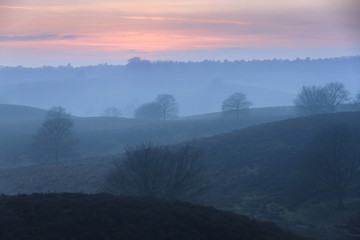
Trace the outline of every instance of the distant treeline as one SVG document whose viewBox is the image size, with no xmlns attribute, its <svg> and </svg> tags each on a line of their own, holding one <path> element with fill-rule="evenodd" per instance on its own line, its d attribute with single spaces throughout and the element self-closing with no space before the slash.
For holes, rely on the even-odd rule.
<svg viewBox="0 0 360 240">
<path fill-rule="evenodd" d="M 219 76 L 215 73 L 228 72 L 237 73 L 243 76 L 252 75 L 259 75 L 271 73 L 275 75 L 279 73 L 290 72 L 300 73 L 303 77 L 306 73 L 315 72 L 322 73 L 331 76 L 331 73 L 345 71 L 349 73 L 353 71 L 359 74 L 360 56 L 353 56 L 351 57 L 328 58 L 322 59 L 309 59 L 311 58 L 290 60 L 286 59 L 256 60 L 247 61 L 243 60 L 229 61 L 220 61 L 206 60 L 198 62 L 156 61 L 143 60 L 137 57 L 128 60 L 128 64 L 124 65 L 117 65 L 103 64 L 88 66 L 75 67 L 70 64 L 63 66 L 45 66 L 37 68 L 29 68 L 21 66 L 14 67 L 0 66 L 0 84 L 15 82 L 20 80 L 22 81 L 37 80 L 45 78 L 49 80 L 58 80 L 78 78 L 91 78 L 100 76 L 118 74 L 128 72 L 142 72 L 183 73 L 195 73 L 208 74 L 212 76 Z M 332 80 L 328 78 L 326 81 Z"/>
</svg>

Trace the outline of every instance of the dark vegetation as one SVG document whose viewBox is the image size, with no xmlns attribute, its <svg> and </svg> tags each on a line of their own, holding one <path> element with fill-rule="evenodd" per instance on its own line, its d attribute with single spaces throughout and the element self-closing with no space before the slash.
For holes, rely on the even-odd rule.
<svg viewBox="0 0 360 240">
<path fill-rule="evenodd" d="M 94 239 L 118 239 L 137 240 L 158 239 L 216 240 L 220 239 L 229 240 L 233 239 L 254 240 L 299 240 L 304 238 L 282 230 L 273 224 L 254 220 L 228 212 L 220 211 L 213 208 L 190 204 L 185 202 L 165 201 L 147 198 L 125 197 L 118 197 L 102 194 L 93 195 L 77 194 L 31 194 L 33 195 L 0 196 L 0 238 L 5 240 L 22 239 L 35 240 L 50 239 L 56 240 L 69 239 L 89 240 Z"/>
<path fill-rule="evenodd" d="M 173 149 L 148 143 L 149 144 L 141 144 L 134 147 L 128 147 L 125 152 L 123 157 L 118 159 L 115 163 L 115 167 L 110 171 L 105 180 L 105 189 L 116 194 L 128 196 L 139 196 L 166 199 L 174 199 L 191 201 L 195 199 L 205 191 L 207 187 L 205 174 L 206 170 L 204 161 L 200 161 L 201 151 L 198 149 L 194 149 L 188 145 L 183 147 Z"/>
</svg>

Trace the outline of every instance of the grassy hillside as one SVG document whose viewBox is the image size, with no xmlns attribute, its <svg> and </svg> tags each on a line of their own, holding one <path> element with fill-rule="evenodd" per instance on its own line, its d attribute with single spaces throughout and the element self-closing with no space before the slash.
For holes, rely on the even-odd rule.
<svg viewBox="0 0 360 240">
<path fill-rule="evenodd" d="M 133 240 L 162 239 L 213 240 L 223 239 L 228 240 L 236 239 L 251 240 L 299 240 L 304 238 L 282 230 L 273 224 L 252 220 L 247 217 L 217 210 L 213 208 L 194 205 L 182 202 L 169 202 L 152 199 L 132 198 L 123 198 L 102 194 L 95 195 L 73 194 L 35 194 L 30 196 L 22 195 L 10 197 L 6 196 L 0 196 L 0 238 L 5 240 L 20 239 L 34 239 L 38 240 L 47 239 L 76 239 L 80 240 L 103 239 L 122 239 Z"/>
</svg>

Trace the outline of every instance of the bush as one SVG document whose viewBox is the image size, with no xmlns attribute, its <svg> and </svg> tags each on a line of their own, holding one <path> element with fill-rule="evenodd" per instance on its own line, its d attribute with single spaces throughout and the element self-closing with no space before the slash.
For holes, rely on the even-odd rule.
<svg viewBox="0 0 360 240">
<path fill-rule="evenodd" d="M 177 149 L 171 149 L 157 145 L 149 144 L 141 144 L 134 147 L 128 147 L 123 158 L 115 162 L 115 168 L 111 170 L 106 178 L 105 185 L 108 190 L 113 193 L 122 195 L 137 196 L 154 197 L 168 199 L 191 199 L 203 193 L 205 189 L 204 166 L 200 159 L 200 151 L 193 149 L 189 146 L 181 147 Z"/>
</svg>

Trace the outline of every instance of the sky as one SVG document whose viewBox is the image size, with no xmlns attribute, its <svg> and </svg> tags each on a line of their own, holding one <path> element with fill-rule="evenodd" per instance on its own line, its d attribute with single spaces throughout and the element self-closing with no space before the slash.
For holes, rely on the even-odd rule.
<svg viewBox="0 0 360 240">
<path fill-rule="evenodd" d="M 125 64 L 127 60 L 135 56 L 151 60 L 200 61 L 206 59 L 213 60 L 260 59 L 309 57 L 318 58 L 360 55 L 360 0 L 195 0 L 104 0 L 100 1 L 96 0 L 0 0 L 0 65 L 13 66 L 21 65 L 25 66 L 64 65 L 70 63 L 75 66 L 104 63 L 117 64 Z"/>
</svg>

